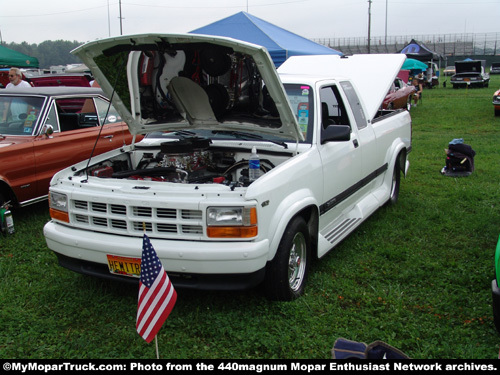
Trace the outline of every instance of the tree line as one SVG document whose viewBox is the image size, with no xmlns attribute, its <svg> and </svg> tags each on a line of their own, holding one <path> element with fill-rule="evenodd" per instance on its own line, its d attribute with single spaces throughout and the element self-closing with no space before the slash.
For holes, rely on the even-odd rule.
<svg viewBox="0 0 500 375">
<path fill-rule="evenodd" d="M 39 44 L 30 44 L 26 42 L 18 43 L 3 43 L 3 46 L 30 56 L 35 57 L 39 60 L 39 68 L 48 68 L 54 65 L 62 65 L 82 63 L 82 61 L 77 57 L 71 54 L 70 51 L 83 44 L 82 42 L 72 41 L 57 40 L 55 41 L 45 41 Z"/>
</svg>

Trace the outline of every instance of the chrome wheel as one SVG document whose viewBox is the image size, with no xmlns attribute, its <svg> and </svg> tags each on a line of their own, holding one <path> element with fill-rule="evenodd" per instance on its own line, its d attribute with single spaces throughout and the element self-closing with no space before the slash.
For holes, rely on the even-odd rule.
<svg viewBox="0 0 500 375">
<path fill-rule="evenodd" d="M 292 291 L 297 292 L 301 288 L 304 278 L 307 262 L 307 247 L 306 240 L 302 232 L 297 232 L 293 240 L 293 243 L 289 258 L 288 275 L 289 284 Z"/>
<path fill-rule="evenodd" d="M 269 298 L 273 300 L 290 301 L 302 295 L 305 287 L 308 274 L 309 264 L 309 256 L 311 253 L 311 242 L 308 227 L 303 217 L 297 216 L 290 221 L 286 228 L 274 258 L 267 264 L 264 284 L 265 292 Z"/>
</svg>

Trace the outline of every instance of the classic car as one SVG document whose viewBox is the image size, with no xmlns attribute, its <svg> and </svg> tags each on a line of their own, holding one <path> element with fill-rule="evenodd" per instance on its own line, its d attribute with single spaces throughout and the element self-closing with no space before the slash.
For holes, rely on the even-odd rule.
<svg viewBox="0 0 500 375">
<path fill-rule="evenodd" d="M 492 301 L 494 322 L 496 329 L 500 334 L 500 238 L 499 238 L 496 249 L 495 256 L 495 277 L 492 281 Z"/>
<path fill-rule="evenodd" d="M 415 90 L 414 86 L 409 85 L 399 78 L 396 78 L 383 102 L 383 109 L 397 109 L 401 108 L 405 109 L 410 110 L 411 106 L 411 102 L 412 96 Z"/>
<path fill-rule="evenodd" d="M 485 73 L 485 60 L 465 60 L 455 62 L 456 74 L 453 75 L 450 80 L 454 88 L 465 87 L 488 87 L 490 78 L 489 74 Z"/>
<path fill-rule="evenodd" d="M 23 72 L 23 80 L 27 81 L 34 87 L 63 86 L 69 86 L 90 87 L 92 78 L 89 74 L 78 73 L 67 74 L 69 73 L 57 74 L 36 74 L 32 72 Z M 0 71 L 0 88 L 5 88 L 10 81 L 8 76 L 10 68 L 2 68 Z"/>
<path fill-rule="evenodd" d="M 49 74 L 33 75 L 27 74 L 26 80 L 34 87 L 62 86 L 69 86 L 90 87 L 90 83 L 93 78 L 88 74 L 65 74 Z"/>
<path fill-rule="evenodd" d="M 77 87 L 48 87 L 38 88 L 34 87 L 20 90 L 0 89 L 0 157 L 2 161 L 0 165 L 0 205 L 9 200 L 13 206 L 25 206 L 47 198 L 50 180 L 56 172 L 79 161 L 131 143 L 132 137 L 126 125 L 104 95 L 101 89 Z"/>
<path fill-rule="evenodd" d="M 500 62 L 493 62 L 490 68 L 490 74 L 500 74 Z"/>
<path fill-rule="evenodd" d="M 495 116 L 500 116 L 500 89 L 496 91 L 493 96 L 493 100 L 494 110 Z"/>
<path fill-rule="evenodd" d="M 451 76 L 455 74 L 456 73 L 455 66 L 448 66 L 444 68 L 443 73 L 444 76 Z"/>
</svg>

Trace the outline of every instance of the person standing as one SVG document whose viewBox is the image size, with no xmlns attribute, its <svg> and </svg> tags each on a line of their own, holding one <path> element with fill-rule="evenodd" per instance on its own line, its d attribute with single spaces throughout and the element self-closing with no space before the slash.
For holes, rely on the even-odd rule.
<svg viewBox="0 0 500 375">
<path fill-rule="evenodd" d="M 6 85 L 6 89 L 32 87 L 28 82 L 23 80 L 22 77 L 22 73 L 19 68 L 11 68 L 9 72 L 9 79 L 10 83 Z"/>
</svg>

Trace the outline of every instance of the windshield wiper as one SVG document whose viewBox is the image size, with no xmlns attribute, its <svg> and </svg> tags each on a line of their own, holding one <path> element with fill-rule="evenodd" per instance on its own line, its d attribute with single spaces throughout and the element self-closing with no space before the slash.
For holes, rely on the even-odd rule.
<svg viewBox="0 0 500 375">
<path fill-rule="evenodd" d="M 234 136 L 235 138 L 242 139 L 255 139 L 274 143 L 283 147 L 287 150 L 288 146 L 285 142 L 266 139 L 259 135 L 238 131 L 213 130 L 212 133 L 215 134 L 225 134 Z"/>
</svg>

